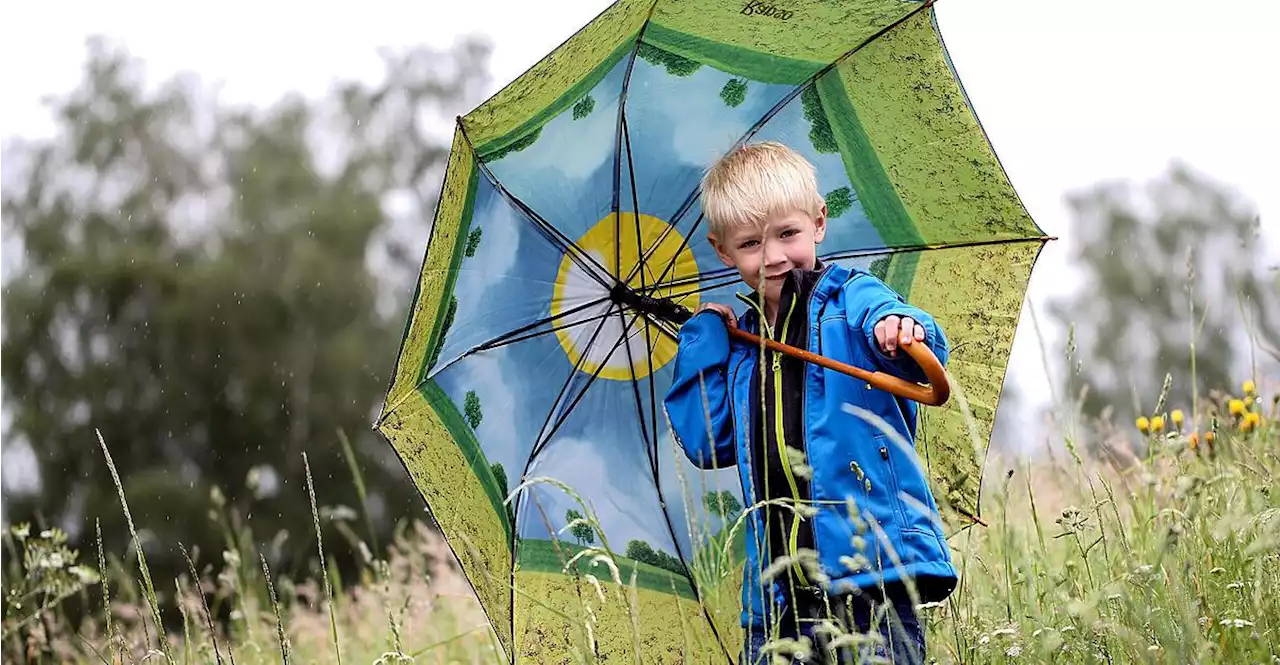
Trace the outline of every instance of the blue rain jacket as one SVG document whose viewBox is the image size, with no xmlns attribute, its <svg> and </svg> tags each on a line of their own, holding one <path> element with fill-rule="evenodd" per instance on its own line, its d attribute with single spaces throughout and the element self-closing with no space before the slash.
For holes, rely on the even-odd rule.
<svg viewBox="0 0 1280 665">
<path fill-rule="evenodd" d="M 742 596 L 742 626 L 766 626 L 789 601 L 785 574 L 761 586 L 761 573 L 775 557 L 794 552 L 797 544 L 817 552 L 817 563 L 827 580 L 809 580 L 802 567 L 792 567 L 793 578 L 835 594 L 913 579 L 924 602 L 945 598 L 955 587 L 957 576 L 937 515 L 938 511 L 919 458 L 874 424 L 842 407 L 850 404 L 874 412 L 906 441 L 914 445 L 918 404 L 874 388 L 857 379 L 810 363 L 798 363 L 790 390 L 783 387 L 778 362 L 766 349 L 766 374 L 761 378 L 759 346 L 730 340 L 724 321 L 714 312 L 702 312 L 690 318 L 680 330 L 673 382 L 663 402 L 668 421 L 685 454 L 699 469 L 738 467 L 746 507 L 762 500 L 763 466 L 776 463 L 782 453 L 766 454 L 780 440 L 804 453 L 811 476 L 798 478 L 789 467 L 768 493 L 772 497 L 792 495 L 817 513 L 783 526 L 780 535 L 766 530 L 763 510 L 753 511 L 746 524 L 746 566 Z M 777 332 L 765 327 L 764 335 L 791 342 L 841 362 L 919 382 L 926 380 L 918 365 L 903 352 L 889 358 L 875 343 L 874 325 L 888 315 L 909 316 L 925 328 L 925 342 L 945 366 L 949 351 L 947 339 L 931 315 L 911 305 L 873 274 L 832 264 L 820 265 L 813 271 L 793 270 L 784 288 Z M 753 297 L 738 296 L 752 306 L 737 320 L 740 329 L 759 334 L 763 316 Z M 778 552 L 779 537 L 786 551 Z"/>
</svg>

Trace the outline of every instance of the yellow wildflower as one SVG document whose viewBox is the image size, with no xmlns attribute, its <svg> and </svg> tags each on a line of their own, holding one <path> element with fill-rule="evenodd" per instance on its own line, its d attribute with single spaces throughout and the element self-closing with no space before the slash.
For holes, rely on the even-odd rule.
<svg viewBox="0 0 1280 665">
<path fill-rule="evenodd" d="M 1246 414 L 1240 424 L 1240 429 L 1245 432 L 1251 431 L 1258 426 L 1260 422 L 1260 416 L 1256 413 L 1251 412 Z"/>
<path fill-rule="evenodd" d="M 1171 414 L 1171 419 L 1174 426 L 1180 428 L 1182 425 L 1184 420 L 1184 416 L 1183 412 L 1179 409 L 1174 409 Z"/>
<path fill-rule="evenodd" d="M 1190 449 L 1194 450 L 1198 447 L 1199 437 L 1197 432 L 1192 432 L 1188 437 L 1188 445 Z"/>
<path fill-rule="evenodd" d="M 1143 416 L 1137 418 L 1135 423 L 1138 430 L 1144 434 L 1148 433 L 1150 428 L 1150 423 L 1147 417 Z"/>
<path fill-rule="evenodd" d="M 1214 443 L 1216 435 L 1213 431 L 1207 431 L 1204 436 L 1205 444 L 1211 447 Z"/>
<path fill-rule="evenodd" d="M 1246 380 L 1242 386 L 1244 392 L 1246 396 L 1253 396 L 1256 391 L 1256 385 L 1254 381 L 1250 380 Z"/>
<path fill-rule="evenodd" d="M 1155 416 L 1151 418 L 1150 425 L 1151 431 L 1157 433 L 1163 431 L 1164 427 L 1164 418 L 1161 416 Z"/>
<path fill-rule="evenodd" d="M 1229 411 L 1231 415 L 1236 416 L 1243 414 L 1245 407 L 1244 401 L 1240 399 L 1232 399 L 1229 403 Z"/>
</svg>

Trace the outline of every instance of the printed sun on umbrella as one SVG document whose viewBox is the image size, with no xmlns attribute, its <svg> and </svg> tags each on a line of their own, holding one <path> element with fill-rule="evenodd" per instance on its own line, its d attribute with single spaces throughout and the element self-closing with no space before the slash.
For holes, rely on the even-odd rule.
<svg viewBox="0 0 1280 665">
<path fill-rule="evenodd" d="M 741 551 L 723 547 L 724 534 L 743 508 L 736 470 L 698 471 L 674 448 L 660 403 L 671 381 L 677 323 L 636 308 L 641 297 L 694 308 L 702 300 L 731 303 L 741 286 L 711 250 L 697 194 L 698 180 L 711 162 L 739 142 L 775 139 L 800 151 L 815 165 L 831 218 L 821 258 L 868 270 L 939 319 L 953 341 L 949 370 L 985 439 L 989 434 L 1027 279 L 1046 238 L 1024 210 L 991 149 L 948 60 L 930 5 L 902 0 L 799 0 L 773 5 L 737 0 L 623 0 L 610 7 L 540 62 L 458 122 L 440 202 L 391 384 L 378 425 L 405 464 L 472 584 L 509 659 L 537 661 L 567 653 L 581 628 L 556 613 L 582 619 L 584 598 L 593 608 L 596 653 L 630 661 L 637 643 L 661 658 L 716 663 L 737 652 Z M 921 409 L 917 446 L 949 518 L 978 515 L 979 460 L 958 399 L 943 407 Z M 586 560 L 565 572 L 565 561 L 584 548 L 609 544 L 625 584 L 636 574 L 639 635 L 634 637 L 627 595 L 617 593 L 609 571 Z M 570 485 L 586 505 L 551 484 L 533 484 L 504 501 L 523 480 L 551 477 Z M 600 579 L 605 600 L 582 578 L 587 572 Z M 726 549 L 739 555 L 727 565 L 718 554 Z"/>
</svg>

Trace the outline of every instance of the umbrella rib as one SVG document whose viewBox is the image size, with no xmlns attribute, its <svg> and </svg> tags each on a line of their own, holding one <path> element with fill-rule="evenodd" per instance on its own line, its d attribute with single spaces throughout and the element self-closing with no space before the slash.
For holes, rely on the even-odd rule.
<svg viewBox="0 0 1280 665">
<path fill-rule="evenodd" d="M 920 6 L 867 38 L 856 46 L 843 53 L 834 60 L 816 72 L 784 96 L 756 122 L 731 146 L 730 151 L 742 145 L 752 137 L 796 97 L 822 77 L 862 49 L 922 11 L 932 6 L 933 2 L 925 2 Z M 665 235 L 675 228 L 700 194 L 697 187 L 686 197 L 685 202 L 670 221 L 669 225 L 655 242 L 655 247 L 665 239 Z M 702 221 L 702 215 L 697 219 L 686 235 L 686 242 Z"/>
<path fill-rule="evenodd" d="M 627 118 L 623 113 L 620 118 L 621 136 L 627 150 L 627 168 L 630 182 L 633 216 L 635 228 L 635 240 L 637 256 L 641 256 L 644 250 L 642 232 L 639 214 L 638 195 L 636 190 L 635 171 Z M 647 273 L 643 270 L 644 262 L 642 258 L 630 271 L 626 285 L 638 272 L 641 279 L 641 292 L 647 292 Z M 652 373 L 652 340 L 649 328 L 646 324 L 644 330 L 646 345 L 646 359 L 649 364 L 650 377 Z M 628 342 L 626 347 L 630 371 L 634 385 L 635 379 L 634 359 Z M 646 432 L 646 447 L 648 447 L 647 427 L 645 428 L 643 409 L 637 391 L 637 406 L 640 411 L 642 429 Z M 650 379 L 651 409 L 655 404 L 652 381 Z M 653 423 L 653 429 L 656 437 L 656 417 Z M 622 242 L 618 242 L 619 249 Z M 651 456 L 650 463 L 654 462 Z"/>
<path fill-rule="evenodd" d="M 434 376 L 447 369 L 454 364 L 477 353 L 507 345 L 510 339 L 546 324 L 580 312 L 608 301 L 609 297 L 604 296 L 550 316 L 544 317 L 538 320 L 502 334 L 464 352 L 457 357 L 449 361 L 430 375 Z M 525 337 L 522 339 L 530 339 L 539 335 L 555 331 L 553 329 Z M 589 319 L 584 319 L 583 322 L 596 320 L 603 317 L 596 317 Z M 428 378 L 424 376 L 423 383 Z M 423 384 L 419 382 L 419 387 Z"/>
<path fill-rule="evenodd" d="M 650 464 L 656 468 L 656 461 L 653 454 L 656 449 L 656 443 L 651 446 L 648 430 L 645 421 L 644 408 L 638 384 L 638 380 L 635 374 L 635 360 L 628 342 L 625 346 L 630 371 L 632 388 L 641 427 L 642 438 L 644 442 L 646 451 L 650 459 Z M 652 385 L 652 369 L 649 374 Z M 655 441 L 656 439 L 656 427 L 655 429 Z"/>
<path fill-rule="evenodd" d="M 670 260 L 666 262 L 662 271 L 655 282 L 655 284 L 663 284 L 663 280 L 678 261 L 679 254 L 684 251 L 697 228 L 706 216 L 701 212 L 687 234 L 684 234 L 680 245 Z M 655 242 L 655 247 L 659 245 L 662 241 L 662 235 L 671 231 L 675 226 L 675 221 L 663 229 L 664 234 L 660 234 L 659 240 Z"/>
<path fill-rule="evenodd" d="M 586 384 L 556 419 L 550 430 L 544 436 L 540 436 L 530 455 L 530 461 L 537 457 L 549 444 L 552 438 L 584 396 L 594 382 L 599 376 L 618 347 L 627 343 L 629 339 L 631 328 L 640 317 L 638 313 L 633 315 L 630 323 L 626 324 L 618 341 L 614 343 L 613 347 L 589 377 Z M 547 424 L 555 413 L 555 406 L 560 403 L 560 399 L 571 383 L 578 370 L 575 367 L 575 372 L 570 375 L 570 380 L 564 385 L 543 426 L 544 431 Z M 582 359 L 585 359 L 591 343 L 582 354 Z"/>
<path fill-rule="evenodd" d="M 629 124 L 624 116 L 622 120 L 623 135 L 627 148 L 627 160 L 631 186 L 633 209 L 638 212 L 634 215 L 636 230 L 636 247 L 637 255 L 641 255 L 644 250 L 640 225 L 638 195 L 636 190 L 635 173 L 629 131 Z M 656 437 L 657 426 L 656 415 L 656 396 L 652 378 L 653 370 L 652 358 L 653 342 L 649 326 L 645 324 L 644 329 L 646 344 L 646 360 L 648 367 L 650 379 L 649 383 L 652 427 Z M 640 260 L 635 267 L 639 269 L 639 275 L 641 279 L 641 293 L 648 292 L 648 285 L 644 259 Z M 630 368 L 634 380 L 634 364 Z M 627 349 L 630 355 L 630 344 Z"/>
<path fill-rule="evenodd" d="M 501 191 L 506 193 L 513 205 L 517 206 L 535 225 L 552 244 L 566 253 L 586 273 L 602 286 L 608 289 L 612 284 L 612 277 L 607 268 L 602 265 L 592 256 L 539 215 L 520 199 L 511 194 L 494 179 L 492 184 Z"/>
<path fill-rule="evenodd" d="M 613 205 L 615 224 L 615 270 L 613 274 L 616 278 L 621 276 L 620 195 L 621 173 L 621 155 L 629 87 L 640 45 L 659 0 L 653 0 L 644 21 L 637 32 L 635 43 L 630 53 L 627 69 L 624 75 L 620 94 L 617 120 L 615 124 L 616 138 L 616 148 L 614 157 L 613 182 Z M 634 175 L 634 171 L 631 165 L 631 153 L 629 138 L 627 142 L 628 164 L 631 174 L 632 198 L 636 198 Z M 638 206 L 633 206 L 633 213 L 638 217 L 639 211 Z M 621 283 L 629 281 L 630 277 Z"/>
<path fill-rule="evenodd" d="M 613 279 L 608 270 L 594 258 L 542 217 L 523 201 L 508 190 L 501 184 L 485 162 L 479 158 L 474 146 L 460 118 L 456 122 L 464 139 L 471 150 L 476 164 L 498 193 L 509 203 L 522 212 L 546 240 L 565 253 L 599 284 L 607 289 L 613 285 Z"/>
<path fill-rule="evenodd" d="M 620 197 L 620 154 L 622 147 L 622 113 L 621 108 L 625 103 L 626 82 L 630 74 L 630 68 L 634 63 L 634 51 L 624 83 L 619 115 L 615 153 L 614 157 L 613 190 L 612 204 L 614 221 L 614 270 L 613 274 L 615 277 L 621 275 L 620 260 L 620 229 L 621 223 L 620 218 L 621 214 L 619 201 Z"/>
<path fill-rule="evenodd" d="M 531 450 L 529 461 L 531 463 L 544 444 L 542 432 L 546 431 L 548 425 L 552 420 L 557 408 L 561 404 L 565 394 L 569 389 L 578 373 L 582 371 L 582 367 L 585 363 L 594 344 L 610 315 L 614 314 L 614 306 L 610 305 L 607 316 L 600 319 L 600 323 L 593 332 L 587 343 L 582 349 L 577 360 L 560 389 L 548 412 L 540 429 L 538 438 Z M 602 362 L 597 370 L 597 374 L 605 366 Z"/>
<path fill-rule="evenodd" d="M 639 215 L 638 196 L 636 191 L 635 172 L 629 132 L 629 124 L 624 116 L 622 120 L 623 134 L 627 147 L 627 158 L 632 196 L 633 208 L 636 212 L 635 216 L 636 232 L 636 248 L 638 256 L 642 254 L 643 249 Z M 654 370 L 652 358 L 654 344 L 649 326 L 645 324 L 644 329 L 646 344 L 646 351 L 645 358 L 648 365 L 649 386 L 650 390 L 651 424 L 656 441 L 657 426 L 656 409 L 656 389 L 652 378 Z M 641 293 L 648 292 L 647 278 L 644 260 L 639 260 L 637 266 L 641 279 Z M 630 365 L 630 370 L 634 379 L 634 365 Z M 650 460 L 655 462 L 654 467 L 656 473 L 656 460 Z M 630 344 L 627 349 L 630 355 Z"/>
<path fill-rule="evenodd" d="M 664 288 L 690 285 L 696 285 L 686 290 L 680 291 L 673 291 L 664 299 L 671 300 L 681 300 L 689 296 L 713 290 L 734 284 L 740 280 L 739 276 L 735 273 L 724 275 L 707 276 L 704 280 L 717 280 L 699 284 L 699 280 L 683 279 L 677 284 L 670 283 L 660 285 Z"/>
<path fill-rule="evenodd" d="M 598 321 L 611 315 L 611 311 L 604 314 L 600 314 L 566 323 L 560 324 L 547 329 L 528 333 L 522 335 L 486 345 L 482 347 L 477 347 L 476 352 L 494 349 L 543 336 Z"/>
<path fill-rule="evenodd" d="M 652 244 L 641 253 L 641 257 L 636 266 L 632 268 L 624 283 L 629 283 L 640 269 L 674 229 L 678 220 L 687 210 L 694 199 L 691 195 L 682 205 L 671 222 L 666 225 Z M 687 244 L 689 238 L 696 229 L 701 220 L 701 215 L 685 236 L 680 249 L 676 254 L 677 257 Z"/>
<path fill-rule="evenodd" d="M 635 277 L 638 271 L 641 277 L 642 285 L 641 292 L 645 292 L 648 288 L 645 284 L 645 272 L 642 268 L 645 264 L 644 250 L 640 222 L 638 196 L 636 189 L 635 172 L 629 133 L 629 125 L 624 115 L 621 120 L 622 134 L 627 150 L 627 164 L 630 181 L 636 236 L 636 251 L 639 258 L 635 266 L 630 269 L 627 279 L 623 284 L 629 284 L 631 279 Z"/>
</svg>

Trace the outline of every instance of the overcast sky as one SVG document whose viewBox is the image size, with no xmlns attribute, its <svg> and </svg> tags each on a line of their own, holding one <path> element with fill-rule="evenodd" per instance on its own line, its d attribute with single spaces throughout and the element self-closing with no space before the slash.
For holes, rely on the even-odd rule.
<svg viewBox="0 0 1280 665">
<path fill-rule="evenodd" d="M 1105 178 L 1149 179 L 1176 158 L 1237 189 L 1261 212 L 1271 265 L 1280 263 L 1280 131 L 1275 120 L 1280 93 L 1275 25 L 1280 24 L 1280 4 L 1272 0 L 1239 0 L 1229 3 L 1127 0 L 938 0 L 937 11 L 943 35 L 971 99 L 1021 199 L 1044 230 L 1062 238 L 1044 251 L 1033 276 L 1029 301 L 1042 315 L 1045 299 L 1075 287 L 1065 260 L 1071 246 L 1063 195 Z M 467 0 L 463 2 L 371 0 L 354 3 L 231 0 L 207 5 L 137 0 L 27 3 L 10 10 L 0 51 L 5 76 L 0 107 L 0 135 L 45 135 L 53 129 L 39 102 L 41 96 L 70 89 L 79 79 L 86 37 L 97 32 L 123 41 L 146 64 L 153 81 L 185 69 L 222 84 L 224 101 L 269 103 L 291 89 L 320 96 L 335 78 L 380 78 L 379 46 L 402 47 L 424 42 L 444 46 L 463 33 L 480 33 L 493 40 L 492 91 L 504 85 L 603 9 L 606 0 Z M 1024 309 L 1010 371 L 1032 400 L 1047 398 L 1038 341 Z"/>
</svg>

